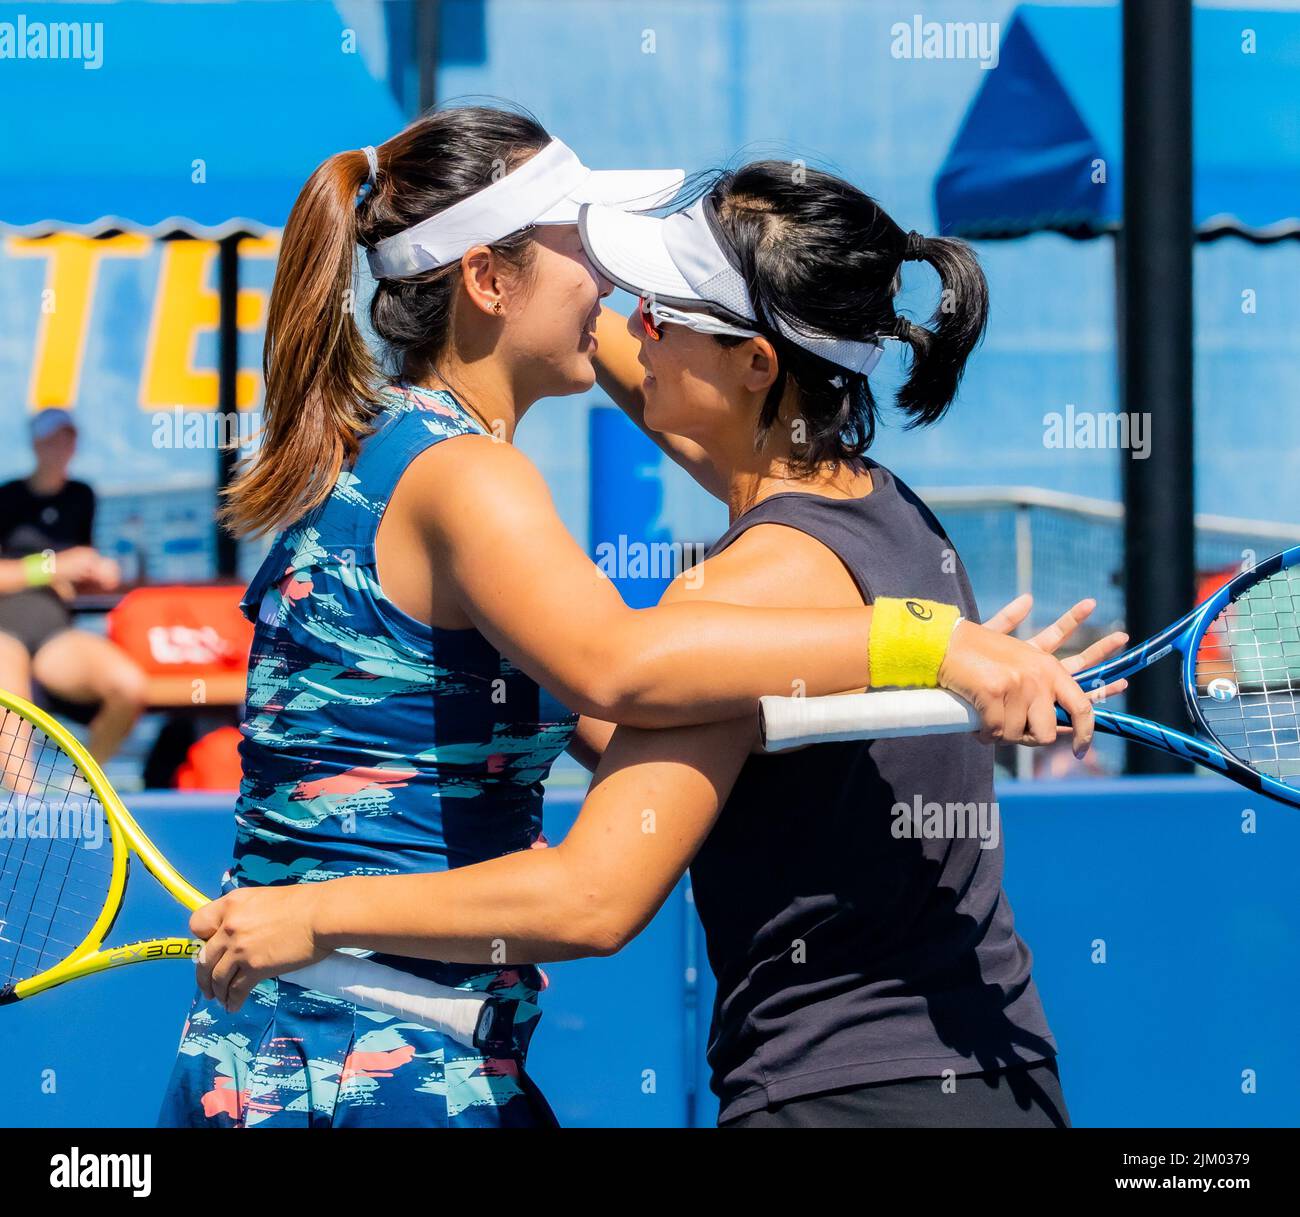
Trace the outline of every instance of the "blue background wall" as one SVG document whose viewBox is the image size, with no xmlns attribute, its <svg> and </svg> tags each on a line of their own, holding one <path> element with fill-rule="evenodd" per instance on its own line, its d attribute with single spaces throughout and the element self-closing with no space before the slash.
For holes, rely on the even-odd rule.
<svg viewBox="0 0 1300 1217">
<path fill-rule="evenodd" d="M 1240 832 L 1245 795 L 1214 783 L 1147 785 L 1099 783 L 1005 790 L 1009 890 L 1059 1044 L 1067 1095 L 1077 1124 L 1290 1125 L 1297 1123 L 1295 1011 L 1300 930 L 1292 876 L 1300 828 L 1293 814 L 1263 804 L 1256 834 Z M 934 231 L 932 182 L 982 76 L 978 62 L 894 60 L 889 26 L 916 13 L 916 0 L 610 0 L 446 0 L 440 97 L 489 94 L 523 103 L 597 168 L 660 163 L 694 170 L 771 155 L 835 168 L 876 196 L 902 226 Z M 1073 402 L 1080 411 L 1116 409 L 1113 245 L 1043 236 L 980 247 L 993 292 L 992 325 L 952 415 L 938 430 L 908 434 L 887 426 L 876 454 L 915 485 L 1025 483 L 1118 498 L 1119 453 L 1044 449 L 1042 415 Z M 566 1124 L 670 1125 L 713 1118 L 701 1058 L 711 996 L 707 968 L 682 889 L 640 939 L 618 958 L 555 966 L 532 1065 Z M 1196 250 L 1197 502 L 1201 510 L 1293 521 L 1300 472 L 1299 243 L 1260 247 L 1228 239 Z M 157 968 L 100 978 L 4 1013 L 0 1033 L 20 1050 L 0 1077 L 0 1123 L 58 1125 L 151 1123 L 189 997 L 187 969 Z M 212 474 L 212 451 L 155 450 L 136 390 L 160 253 L 140 258 L 104 260 L 77 399 L 84 441 L 76 470 L 106 490 L 178 485 Z M 589 413 L 601 396 L 541 402 L 521 427 L 520 443 L 542 466 L 567 524 L 580 539 L 621 529 L 618 520 L 592 522 L 589 501 L 592 437 L 620 446 Z M 28 381 L 43 275 L 41 260 L 16 256 L 6 237 L 0 240 L 0 478 L 24 471 Z M 146 795 L 138 804 L 149 829 L 186 872 L 212 886 L 230 840 L 228 801 L 185 811 Z M 659 514 L 648 530 L 696 541 L 722 531 L 724 510 L 677 473 L 652 461 L 637 473 Z M 379 66 L 399 57 L 375 5 L 352 0 L 332 6 Z M 927 20 L 1007 21 L 1011 0 L 928 0 Z M 145 881 L 119 932 L 151 932 L 170 908 Z M 909 266 L 903 307 L 916 317 L 933 307 L 930 271 Z M 577 810 L 572 792 L 554 792 L 547 808 L 555 838 Z M 245 287 L 269 290 L 270 260 L 245 261 Z M 196 368 L 215 365 L 215 337 L 203 336 L 192 357 Z M 260 333 L 244 336 L 242 365 L 257 366 Z M 884 397 L 898 373 L 888 360 L 878 377 Z M 1258 293 L 1258 313 L 1241 312 L 1245 289 Z M 1258 1093 L 1241 1093 L 1245 1070 L 1256 1071 Z M 1105 940 L 1108 963 L 1090 961 L 1097 940 Z M 54 1070 L 54 1093 L 42 1093 L 42 1070 Z"/>
<path fill-rule="evenodd" d="M 985 71 L 975 60 L 903 60 L 892 58 L 890 26 L 919 10 L 913 0 L 610 0 L 445 0 L 440 98 L 486 93 L 525 104 L 594 166 L 679 165 L 695 171 L 766 155 L 835 167 L 878 198 L 903 226 L 934 231 L 933 180 Z M 1116 409 L 1113 245 L 1108 239 L 1082 243 L 1047 235 L 981 247 L 994 299 L 988 339 L 970 369 L 959 406 L 940 428 L 906 435 L 893 425 L 882 432 L 877 455 L 915 484 L 1028 483 L 1112 498 L 1120 496 L 1119 453 L 1044 449 L 1042 416 L 1073 402 L 1080 411 Z M 1283 520 L 1296 519 L 1293 488 L 1300 480 L 1300 308 L 1293 288 L 1300 276 L 1300 242 L 1257 247 L 1231 238 L 1196 250 L 1197 504 L 1201 510 Z M 105 260 L 80 390 L 86 441 L 77 468 L 107 491 L 211 475 L 212 452 L 157 452 L 146 442 L 134 380 L 156 262 L 148 258 Z M 0 477 L 18 474 L 26 463 L 23 418 L 41 280 L 41 260 L 5 255 L 0 241 Z M 541 402 L 521 427 L 519 443 L 539 461 L 575 536 L 589 538 L 587 412 L 600 396 Z M 675 470 L 664 472 L 660 528 L 680 538 L 707 539 L 725 523 L 721 508 Z M 374 4 L 351 0 L 336 5 L 340 27 L 354 27 L 377 71 L 394 55 L 403 22 L 377 20 Z M 922 7 L 926 20 L 1008 22 L 1011 0 L 933 0 Z M 935 283 L 929 268 L 908 267 L 904 303 L 914 316 L 929 314 Z M 273 266 L 250 258 L 244 272 L 249 288 L 268 290 Z M 244 339 L 244 366 L 258 365 L 259 332 Z M 215 363 L 215 344 L 209 336 L 195 353 L 196 366 Z M 893 352 L 877 377 L 884 391 L 897 379 Z M 1257 292 L 1258 313 L 1242 314 L 1241 292 Z"/>
<path fill-rule="evenodd" d="M 1034 953 L 1034 973 L 1057 1041 L 1066 1098 L 1076 1126 L 1297 1126 L 1300 1110 L 1294 1079 L 1300 1064 L 1293 1016 L 1300 999 L 1300 909 L 1294 898 L 1294 859 L 1300 851 L 1300 818 L 1213 779 L 1129 780 L 1004 787 L 1000 790 L 1009 892 L 1020 931 Z M 530 1067 L 566 1126 L 675 1126 L 712 1123 L 717 1115 L 702 1054 L 714 988 L 683 883 L 646 932 L 617 957 L 546 966 L 552 983 L 543 998 L 544 1016 L 532 1046 Z M 189 968 L 166 963 L 82 981 L 0 1014 L 8 1067 L 0 1073 L 0 1126 L 143 1126 L 152 1124 L 193 987 Z M 146 795 L 132 801 L 150 833 L 187 874 L 211 888 L 230 844 L 229 800 L 217 796 L 179 805 L 174 796 Z M 114 937 L 163 931 L 173 924 L 173 906 L 143 874 Z M 547 834 L 560 840 L 577 811 L 578 791 L 554 791 L 547 797 Z M 1258 812 L 1255 832 L 1242 831 L 1247 809 Z M 54 1070 L 54 1093 L 42 1093 L 46 1070 Z M 1256 1093 L 1242 1092 L 1248 1070 Z"/>
</svg>

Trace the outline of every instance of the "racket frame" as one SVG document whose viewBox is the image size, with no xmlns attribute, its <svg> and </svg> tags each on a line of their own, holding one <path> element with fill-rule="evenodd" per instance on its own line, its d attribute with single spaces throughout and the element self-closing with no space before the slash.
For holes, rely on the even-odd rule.
<svg viewBox="0 0 1300 1217">
<path fill-rule="evenodd" d="M 129 876 L 131 855 L 135 854 L 164 889 L 190 912 L 209 902 L 208 898 L 187 882 L 164 857 L 127 810 L 95 759 L 64 726 L 43 710 L 0 689 L 0 709 L 7 710 L 43 732 L 75 762 L 104 811 L 113 852 L 112 867 L 102 910 L 79 944 L 57 964 L 29 978 L 0 989 L 0 1005 L 21 1000 L 73 980 L 124 965 L 164 958 L 193 958 L 202 945 L 192 939 L 176 936 L 143 940 L 104 950 L 103 946 L 123 906 Z"/>
<path fill-rule="evenodd" d="M 1178 620 L 1145 642 L 1076 674 L 1074 678 L 1085 690 L 1096 689 L 1149 668 L 1176 651 L 1180 655 L 1183 699 L 1192 722 L 1208 739 L 1122 712 L 1094 708 L 1094 722 L 1099 731 L 1165 751 L 1218 772 L 1249 789 L 1295 807 L 1300 807 L 1300 790 L 1259 772 L 1214 742 L 1214 733 L 1201 711 L 1196 694 L 1196 659 L 1203 638 L 1222 610 L 1255 585 L 1281 571 L 1300 564 L 1300 545 L 1269 556 L 1233 578 Z M 976 730 L 979 720 L 967 702 L 943 690 L 885 690 L 847 696 L 873 702 L 872 718 L 883 717 L 874 698 L 929 699 L 929 709 L 909 712 L 923 724 L 908 728 L 853 732 L 843 720 L 832 732 L 820 736 L 814 729 L 801 736 L 799 721 L 782 708 L 803 698 L 767 697 L 760 700 L 759 731 L 762 748 L 774 754 L 811 743 Z M 781 723 L 775 746 L 767 747 L 767 714 Z M 845 695 L 808 699 L 815 702 L 836 703 Z M 1057 706 L 1058 723 L 1069 726 L 1069 715 Z M 970 725 L 961 725 L 963 707 Z"/>
<path fill-rule="evenodd" d="M 177 902 L 191 912 L 211 902 L 208 897 L 183 878 L 136 822 L 92 755 L 60 722 L 26 700 L 0 689 L 0 706 L 40 730 L 75 761 L 104 810 L 113 850 L 113 861 L 104 907 L 80 943 L 59 963 L 27 979 L 0 987 L 0 1006 L 23 1000 L 68 982 L 130 964 L 166 959 L 193 958 L 204 944 L 189 937 L 162 937 L 102 948 L 123 906 L 132 853 Z M 468 1045 L 494 1057 L 512 1056 L 515 1012 L 520 1003 L 470 990 L 451 989 L 407 974 L 353 952 L 345 950 L 282 978 L 308 986 L 313 975 L 337 977 L 325 991 L 342 1000 L 353 1000 L 343 990 L 355 993 L 355 1002 L 430 1026 L 464 1042 L 462 1037 L 405 1009 L 407 991 L 426 999 L 429 988 L 446 990 L 432 1000 L 478 1003 Z M 365 965 L 364 971 L 346 972 L 339 968 L 349 960 Z M 380 994 L 379 1001 L 366 1001 L 367 994 Z"/>
<path fill-rule="evenodd" d="M 1294 546 L 1269 556 L 1229 581 L 1178 620 L 1143 643 L 1074 675 L 1077 682 L 1086 690 L 1100 688 L 1113 681 L 1144 671 L 1174 652 L 1180 655 L 1183 700 L 1190 718 L 1207 739 L 1119 711 L 1093 710 L 1097 730 L 1165 751 L 1221 773 L 1249 789 L 1300 808 L 1300 790 L 1257 771 L 1213 742 L 1214 734 L 1199 706 L 1196 694 L 1196 660 L 1202 640 L 1222 610 L 1255 585 L 1300 562 L 1300 546 Z M 1058 707 L 1058 722 L 1068 726 L 1070 717 Z"/>
</svg>

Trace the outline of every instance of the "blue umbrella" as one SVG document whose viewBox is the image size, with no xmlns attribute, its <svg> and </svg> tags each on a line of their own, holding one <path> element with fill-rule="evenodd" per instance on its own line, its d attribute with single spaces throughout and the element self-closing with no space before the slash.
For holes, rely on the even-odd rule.
<svg viewBox="0 0 1300 1217">
<path fill-rule="evenodd" d="M 259 4 L 0 4 L 0 54 L 8 25 L 17 55 L 0 60 L 0 109 L 10 130 L 0 146 L 0 226 L 28 235 L 64 230 L 92 234 L 114 229 L 218 238 L 237 232 L 259 235 L 282 227 L 298 191 L 315 166 L 335 151 L 383 141 L 406 124 L 403 109 L 389 85 L 389 6 L 374 6 L 372 25 L 349 34 L 339 8 L 312 0 L 278 0 Z M 72 31 L 62 42 L 79 57 L 48 58 L 59 25 Z"/>
<path fill-rule="evenodd" d="M 300 188 L 317 165 L 338 150 L 380 143 L 406 125 L 400 94 L 406 84 L 415 12 L 411 5 L 344 6 L 307 0 L 255 3 L 0 4 L 0 113 L 10 129 L 0 144 L 0 228 L 31 237 L 62 231 L 94 236 L 116 230 L 220 240 L 219 410 L 232 418 L 236 413 L 238 238 L 282 229 Z M 217 570 L 233 575 L 238 560 L 233 539 L 217 530 Z M 236 453 L 219 453 L 218 481 L 228 480 Z"/>
<path fill-rule="evenodd" d="M 1141 636 L 1181 613 L 1194 579 L 1192 452 L 1190 242 L 1234 234 L 1262 243 L 1300 235 L 1300 128 L 1295 103 L 1300 67 L 1300 22 L 1294 13 L 1192 8 L 1189 1 L 1145 8 L 1146 0 L 1125 0 L 1124 7 L 1021 7 L 1014 12 L 994 70 L 987 71 L 935 183 L 940 231 L 969 238 L 1009 238 L 1050 230 L 1083 239 L 1124 229 L 1144 242 L 1115 243 L 1123 262 L 1120 351 L 1143 338 L 1141 357 L 1123 362 L 1125 403 L 1141 403 L 1165 436 L 1155 461 L 1123 464 L 1126 502 L 1126 597 L 1130 629 Z M 1137 687 L 1132 711 L 1161 722 L 1176 722 L 1182 710 L 1172 686 Z M 1125 191 L 1123 153 L 1139 148 L 1145 156 Z M 1143 753 L 1129 758 L 1146 771 L 1166 767 Z"/>
<path fill-rule="evenodd" d="M 1121 13 L 1119 7 L 1021 7 L 1016 10 L 1003 40 L 998 67 L 986 73 L 936 181 L 936 207 L 942 232 L 972 238 L 1010 237 L 1048 230 L 1086 237 L 1119 229 L 1122 213 Z M 1232 233 L 1260 241 L 1300 236 L 1300 124 L 1296 102 L 1300 78 L 1300 18 L 1289 12 L 1195 8 L 1193 15 L 1194 61 L 1194 220 L 1200 240 Z"/>
</svg>

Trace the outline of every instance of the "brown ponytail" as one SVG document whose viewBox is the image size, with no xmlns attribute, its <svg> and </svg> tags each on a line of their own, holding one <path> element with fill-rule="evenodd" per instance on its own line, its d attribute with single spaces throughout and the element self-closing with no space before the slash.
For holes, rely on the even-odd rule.
<svg viewBox="0 0 1300 1217">
<path fill-rule="evenodd" d="M 380 369 L 354 318 L 354 269 L 358 246 L 369 247 L 463 200 L 544 147 L 551 138 L 536 120 L 520 110 L 473 105 L 430 111 L 379 147 L 377 180 L 359 205 L 356 198 L 371 172 L 364 150 L 342 151 L 319 166 L 299 194 L 286 224 L 269 308 L 263 363 L 266 384 L 261 448 L 229 488 L 219 518 L 235 535 L 256 535 L 284 528 L 328 497 L 345 462 L 354 458 L 377 413 Z M 462 273 L 455 263 L 404 279 L 379 281 L 370 302 L 370 321 L 387 363 L 411 378 L 423 378 L 450 341 L 452 306 Z M 526 272 L 531 260 L 532 238 L 527 229 L 493 244 L 492 249 L 508 265 Z"/>
<path fill-rule="evenodd" d="M 316 169 L 298 196 L 285 227 L 269 308 L 263 359 L 266 386 L 261 449 L 228 489 L 219 519 L 237 535 L 258 535 L 281 528 L 326 499 L 345 460 L 353 458 L 374 414 L 377 369 L 355 319 L 353 277 L 358 236 L 356 198 L 370 171 L 364 151 L 354 150 L 333 155 Z"/>
</svg>

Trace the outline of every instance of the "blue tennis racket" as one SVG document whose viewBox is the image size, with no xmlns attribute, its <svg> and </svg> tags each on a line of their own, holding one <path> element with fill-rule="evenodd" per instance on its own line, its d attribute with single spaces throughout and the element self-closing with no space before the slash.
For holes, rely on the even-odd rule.
<svg viewBox="0 0 1300 1217">
<path fill-rule="evenodd" d="M 1146 670 L 1172 654 L 1179 657 L 1184 698 L 1197 735 L 1125 713 L 1096 709 L 1097 730 L 1162 750 L 1217 771 L 1248 788 L 1293 806 L 1300 806 L 1300 545 L 1271 556 L 1235 577 L 1181 619 L 1147 641 L 1074 676 L 1083 689 L 1095 689 Z M 766 752 L 817 743 L 971 731 L 978 727 L 978 715 L 967 701 L 938 689 L 888 691 L 815 698 L 764 697 L 760 703 L 760 732 Z M 1068 716 L 1058 707 L 1059 721 L 1068 725 Z"/>
</svg>

